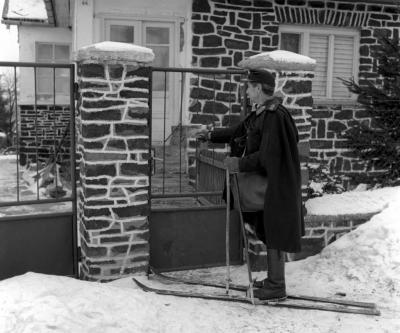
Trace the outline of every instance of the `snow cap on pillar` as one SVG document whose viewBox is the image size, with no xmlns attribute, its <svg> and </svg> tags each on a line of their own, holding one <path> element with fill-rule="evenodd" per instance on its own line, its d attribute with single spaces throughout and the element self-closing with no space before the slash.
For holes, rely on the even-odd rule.
<svg viewBox="0 0 400 333">
<path fill-rule="evenodd" d="M 258 54 L 252 56 L 239 62 L 238 66 L 246 69 L 253 70 L 262 70 L 262 69 L 283 71 L 311 71 L 315 68 L 316 64 L 316 60 L 309 57 L 292 52 L 283 50 L 277 50 L 269 52 L 265 52 Z"/>
<path fill-rule="evenodd" d="M 154 55 L 153 51 L 149 48 L 137 45 L 126 43 L 115 42 L 107 41 L 98 43 L 82 47 L 77 51 L 75 59 L 77 62 L 90 60 L 91 61 L 97 61 L 101 62 L 108 61 L 118 61 L 144 63 L 144 64 L 151 63 L 154 59 Z"/>
</svg>

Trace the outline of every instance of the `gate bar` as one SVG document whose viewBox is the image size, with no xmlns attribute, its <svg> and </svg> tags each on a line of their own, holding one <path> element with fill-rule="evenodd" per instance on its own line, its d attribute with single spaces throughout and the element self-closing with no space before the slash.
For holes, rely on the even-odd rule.
<svg viewBox="0 0 400 333">
<path fill-rule="evenodd" d="M 179 178 L 179 190 L 181 193 L 182 189 L 182 140 L 183 112 L 183 102 L 184 86 L 184 82 L 185 74 L 183 71 L 181 74 L 181 81 L 180 102 L 179 119 L 180 117 L 179 128 Z M 164 158 L 165 160 L 165 155 Z"/>
<path fill-rule="evenodd" d="M 36 192 L 37 200 L 41 199 L 40 198 L 39 189 L 39 184 L 40 180 L 39 175 L 39 168 L 38 147 L 38 134 L 37 117 L 38 119 L 37 110 L 37 69 L 38 68 L 34 67 L 34 92 L 35 98 L 34 96 L 35 114 L 35 141 L 36 169 Z"/>
<path fill-rule="evenodd" d="M 74 200 L 72 190 L 71 191 L 71 197 L 59 199 L 50 199 L 32 200 L 20 201 L 16 202 L 14 201 L 0 202 L 0 207 L 15 206 L 19 206 L 37 204 L 53 203 L 64 202 L 69 202 Z"/>
<path fill-rule="evenodd" d="M 188 192 L 174 193 L 156 194 L 152 194 L 152 199 L 168 198 L 187 197 L 209 196 L 221 196 L 223 192 L 221 191 L 206 191 L 202 192 Z"/>
<path fill-rule="evenodd" d="M 167 72 L 164 72 L 164 87 L 163 106 L 163 180 L 162 187 L 163 195 L 165 192 L 165 183 L 166 165 L 166 144 L 165 146 L 166 140 L 166 104 L 167 84 Z"/>
<path fill-rule="evenodd" d="M 78 261 L 78 247 L 77 206 L 76 181 L 76 139 L 75 135 L 76 130 L 75 119 L 76 114 L 75 109 L 75 65 L 71 63 L 69 68 L 70 82 L 70 146 L 71 182 L 71 195 L 70 197 L 72 201 L 72 236 L 73 244 L 72 248 L 73 262 L 73 270 L 74 276 L 78 278 L 79 274 Z"/>
<path fill-rule="evenodd" d="M 153 71 L 168 72 L 187 72 L 194 73 L 215 74 L 245 74 L 248 72 L 245 70 L 238 70 L 220 69 L 216 69 L 192 68 L 188 68 L 168 67 L 151 67 L 152 72 Z"/>
<path fill-rule="evenodd" d="M 20 199 L 20 179 L 19 168 L 20 156 L 19 135 L 19 117 L 18 106 L 17 85 L 17 77 L 16 68 L 14 65 L 14 92 L 15 104 L 14 102 L 15 108 L 16 129 L 16 145 L 17 153 L 16 157 L 17 169 L 17 200 L 19 203 Z"/>
<path fill-rule="evenodd" d="M 54 68 L 74 68 L 74 64 L 68 63 L 45 63 L 25 62 L 6 62 L 0 61 L 0 67 L 47 67 Z"/>
<path fill-rule="evenodd" d="M 151 177 L 155 162 L 153 157 L 152 156 L 152 126 L 153 128 L 152 121 L 152 116 L 153 112 L 152 107 L 152 98 L 151 98 L 153 93 L 152 84 L 153 84 L 152 75 L 151 71 L 149 71 L 148 76 L 148 87 L 149 91 L 148 106 L 149 109 L 147 121 L 149 129 L 149 142 L 148 146 L 149 166 L 149 173 L 148 182 L 149 186 L 148 190 L 149 196 L 148 203 L 151 210 L 151 195 L 152 181 L 152 177 Z"/>
<path fill-rule="evenodd" d="M 56 113 L 56 85 L 55 68 L 53 68 L 53 118 L 54 116 L 53 123 L 54 128 L 53 132 L 54 154 L 53 153 L 54 159 L 54 166 L 55 168 L 54 173 L 56 189 L 56 193 L 57 193 L 58 185 L 57 180 L 58 182 L 58 173 L 57 158 L 58 160 L 57 153 L 57 147 L 56 138 L 57 134 Z M 61 146 L 63 138 L 62 140 L 61 138 L 60 145 Z M 49 155 L 49 158 L 50 160 L 50 156 Z M 62 147 L 59 148 L 62 149 Z M 49 154 L 50 155 L 50 151 Z"/>
<path fill-rule="evenodd" d="M 27 221 L 31 221 L 32 217 L 32 213 L 27 215 L 21 215 L 1 216 L 0 219 L 0 223 L 4 222 L 17 221 L 23 220 Z M 46 218 L 50 216 L 52 218 L 64 216 L 69 216 L 72 214 L 69 212 L 55 212 L 50 215 L 48 213 L 44 213 L 36 214 L 33 216 L 35 219 Z"/>
</svg>

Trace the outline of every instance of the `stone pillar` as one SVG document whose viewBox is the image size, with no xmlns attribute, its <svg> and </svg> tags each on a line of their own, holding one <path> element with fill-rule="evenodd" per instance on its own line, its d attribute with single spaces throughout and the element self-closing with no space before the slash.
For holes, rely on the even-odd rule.
<svg viewBox="0 0 400 333">
<path fill-rule="evenodd" d="M 78 74 L 79 94 L 77 113 L 77 146 L 80 157 L 80 186 L 78 198 L 78 218 L 82 256 L 80 268 L 81 277 L 89 280 L 108 281 L 131 274 L 147 272 L 149 258 L 149 177 L 150 173 L 149 160 L 150 133 L 149 120 L 149 70 L 146 66 L 153 61 L 154 55 L 151 49 L 121 43 L 103 42 L 78 49 L 76 58 Z"/>
<path fill-rule="evenodd" d="M 278 51 L 265 52 L 251 57 L 240 62 L 238 66 L 249 69 L 263 69 L 275 74 L 276 78 L 275 82 L 275 95 L 280 96 L 283 100 L 283 104 L 291 113 L 296 123 L 299 133 L 300 141 L 298 146 L 301 158 L 302 172 L 302 181 L 303 197 L 305 198 L 306 189 L 308 182 L 308 170 L 306 164 L 308 160 L 310 148 L 309 145 L 311 126 L 311 116 L 313 103 L 312 92 L 312 80 L 314 77 L 315 60 L 308 57 L 287 51 L 277 50 Z"/>
<path fill-rule="evenodd" d="M 301 67 L 297 70 L 288 70 L 290 71 L 281 70 L 277 72 L 277 81 L 276 94 L 283 96 L 283 104 L 291 113 L 296 123 L 299 134 L 299 140 L 298 147 L 300 156 L 301 166 L 302 192 L 302 196 L 305 201 L 307 194 L 307 188 L 309 180 L 309 173 L 307 163 L 309 158 L 310 150 L 311 118 L 313 102 L 312 93 L 312 80 L 314 76 L 313 71 L 302 70 Z"/>
<path fill-rule="evenodd" d="M 239 66 L 250 69 L 263 69 L 275 74 L 275 95 L 280 96 L 283 100 L 283 104 L 289 111 L 295 120 L 299 134 L 299 142 L 298 146 L 301 164 L 302 192 L 303 201 L 306 199 L 309 177 L 309 173 L 307 163 L 309 158 L 310 150 L 311 118 L 313 102 L 312 95 L 312 80 L 314 76 L 313 70 L 316 64 L 314 60 L 308 57 L 296 54 L 291 52 L 278 50 L 259 54 L 242 61 Z M 251 250 L 250 259 L 255 270 L 264 269 L 266 264 L 266 250 L 263 244 L 255 239 L 250 239 L 249 244 Z"/>
</svg>

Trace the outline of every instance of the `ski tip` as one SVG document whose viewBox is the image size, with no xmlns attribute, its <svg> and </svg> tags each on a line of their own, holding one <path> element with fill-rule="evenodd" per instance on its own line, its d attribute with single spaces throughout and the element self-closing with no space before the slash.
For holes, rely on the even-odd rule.
<svg viewBox="0 0 400 333">
<path fill-rule="evenodd" d="M 375 308 L 373 312 L 373 314 L 377 316 L 381 316 L 381 311 L 380 310 Z"/>
<path fill-rule="evenodd" d="M 344 292 L 337 292 L 336 291 L 335 296 L 345 297 L 348 295 Z"/>
</svg>

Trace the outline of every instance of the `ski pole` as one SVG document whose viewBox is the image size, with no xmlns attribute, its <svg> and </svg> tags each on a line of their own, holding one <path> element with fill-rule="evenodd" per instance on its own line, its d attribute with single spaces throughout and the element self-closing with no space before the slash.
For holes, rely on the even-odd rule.
<svg viewBox="0 0 400 333">
<path fill-rule="evenodd" d="M 229 240 L 230 234 L 229 236 L 230 230 L 230 180 L 230 176 L 229 171 L 230 170 L 226 169 L 226 193 L 227 198 L 226 203 L 226 239 L 225 237 L 226 245 L 226 294 L 229 294 L 230 280 L 230 252 L 229 254 L 230 248 L 230 238 Z"/>
<path fill-rule="evenodd" d="M 255 305 L 253 289 L 253 283 L 249 257 L 249 250 L 248 241 L 246 233 L 244 221 L 240 201 L 240 197 L 238 185 L 237 176 L 235 173 L 232 178 L 233 180 L 234 199 L 238 209 L 242 232 L 243 234 L 245 250 L 245 257 L 247 266 L 249 282 L 249 291 L 252 304 Z"/>
</svg>

